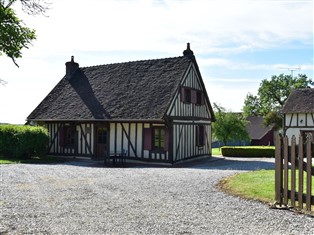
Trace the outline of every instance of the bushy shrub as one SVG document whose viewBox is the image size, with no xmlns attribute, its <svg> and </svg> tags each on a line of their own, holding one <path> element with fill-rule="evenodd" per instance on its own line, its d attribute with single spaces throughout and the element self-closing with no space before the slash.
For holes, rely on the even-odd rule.
<svg viewBox="0 0 314 235">
<path fill-rule="evenodd" d="M 238 147 L 240 146 L 235 147 L 225 146 L 221 148 L 221 152 L 223 156 L 234 157 L 274 157 L 275 155 L 275 147 L 273 146 L 244 146 Z"/>
<path fill-rule="evenodd" d="M 18 158 L 30 158 L 36 156 L 42 156 L 46 154 L 47 150 L 47 146 L 49 138 L 48 136 L 48 132 L 45 128 L 41 127 L 24 126 L 14 125 L 0 125 L 0 155 L 3 155 L 7 157 Z"/>
</svg>

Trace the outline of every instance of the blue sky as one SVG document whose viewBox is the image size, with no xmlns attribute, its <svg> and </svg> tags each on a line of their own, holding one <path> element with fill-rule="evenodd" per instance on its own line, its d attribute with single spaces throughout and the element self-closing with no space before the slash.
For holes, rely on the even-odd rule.
<svg viewBox="0 0 314 235">
<path fill-rule="evenodd" d="M 42 16 L 29 16 L 21 12 L 19 5 L 15 5 L 18 14 L 29 27 L 36 29 L 37 39 L 29 49 L 23 50 L 23 58 L 17 60 L 18 68 L 4 55 L 0 57 L 0 78 L 6 80 L 8 84 L 0 87 L 0 122 L 15 123 L 24 123 L 26 118 L 65 74 L 65 63 L 73 55 L 81 67 L 94 65 L 139 60 L 181 56 L 187 42 L 190 42 L 200 68 L 210 100 L 232 111 L 241 111 L 247 93 L 256 93 L 262 79 L 269 79 L 272 75 L 291 74 L 288 68 L 300 67 L 301 71 L 294 71 L 294 74 L 302 73 L 313 79 L 313 1 L 255 0 L 159 0 L 104 0 L 70 0 L 58 1 L 54 0 L 47 13 L 48 17 Z"/>
</svg>

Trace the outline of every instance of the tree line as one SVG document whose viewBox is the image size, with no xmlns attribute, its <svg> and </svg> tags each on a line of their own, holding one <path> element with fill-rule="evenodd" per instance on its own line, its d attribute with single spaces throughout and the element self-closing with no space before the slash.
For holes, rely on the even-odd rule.
<svg viewBox="0 0 314 235">
<path fill-rule="evenodd" d="M 214 103 L 214 109 L 216 117 L 216 121 L 213 125 L 213 134 L 215 139 L 222 141 L 225 145 L 229 141 L 244 140 L 249 140 L 249 136 L 246 130 L 246 125 L 249 123 L 245 120 L 249 116 L 259 116 L 263 117 L 264 123 L 265 126 L 274 125 L 274 128 L 278 130 L 282 128 L 282 118 L 281 111 L 290 93 L 295 89 L 305 88 L 313 86 L 314 82 L 304 74 L 299 74 L 295 77 L 288 75 L 281 74 L 277 76 L 273 75 L 270 80 L 264 79 L 261 82 L 256 95 L 249 93 L 245 97 L 242 113 L 234 113 Z"/>
</svg>

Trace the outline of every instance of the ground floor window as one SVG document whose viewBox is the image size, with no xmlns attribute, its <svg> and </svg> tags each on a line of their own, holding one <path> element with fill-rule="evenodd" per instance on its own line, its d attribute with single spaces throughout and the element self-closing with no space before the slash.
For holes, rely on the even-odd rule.
<svg viewBox="0 0 314 235">
<path fill-rule="evenodd" d="M 149 128 L 145 128 L 143 129 L 144 147 L 143 145 L 144 150 L 153 150 L 158 152 L 159 151 L 168 151 L 169 147 L 169 136 L 168 129 L 164 126 L 152 126 Z"/>
<path fill-rule="evenodd" d="M 97 138 L 98 144 L 106 144 L 107 142 L 107 129 L 105 128 L 98 128 Z"/>
<path fill-rule="evenodd" d="M 60 134 L 60 146 L 63 147 L 73 147 L 75 143 L 75 131 L 76 133 L 75 126 L 73 125 L 64 125 L 61 127 Z"/>
<path fill-rule="evenodd" d="M 165 144 L 165 129 L 163 128 L 155 127 L 153 130 L 153 145 L 154 149 L 163 149 Z"/>
<path fill-rule="evenodd" d="M 204 146 L 205 144 L 205 127 L 203 125 L 200 125 L 196 126 L 196 140 L 197 146 Z"/>
</svg>

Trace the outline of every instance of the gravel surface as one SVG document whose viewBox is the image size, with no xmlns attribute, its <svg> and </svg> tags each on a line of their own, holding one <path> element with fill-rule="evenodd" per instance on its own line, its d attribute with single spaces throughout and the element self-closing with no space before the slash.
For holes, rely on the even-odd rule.
<svg viewBox="0 0 314 235">
<path fill-rule="evenodd" d="M 314 234 L 314 218 L 283 210 L 272 210 L 266 205 L 258 202 L 250 201 L 227 195 L 215 189 L 214 185 L 223 177 L 243 171 L 274 167 L 273 159 L 258 159 L 254 160 L 242 159 L 221 159 L 217 161 L 205 160 L 199 162 L 181 165 L 175 168 L 165 167 L 132 165 L 126 168 L 107 168 L 98 163 L 87 161 L 79 161 L 62 164 L 36 165 L 32 164 L 0 165 L 1 174 L 0 223 L 0 234 Z"/>
</svg>

